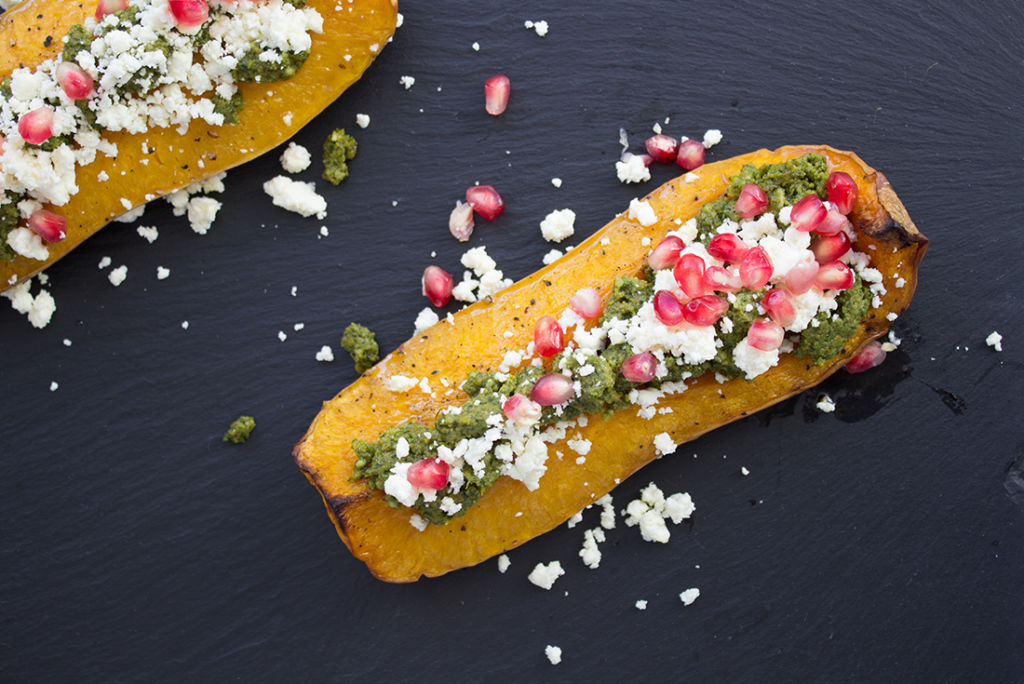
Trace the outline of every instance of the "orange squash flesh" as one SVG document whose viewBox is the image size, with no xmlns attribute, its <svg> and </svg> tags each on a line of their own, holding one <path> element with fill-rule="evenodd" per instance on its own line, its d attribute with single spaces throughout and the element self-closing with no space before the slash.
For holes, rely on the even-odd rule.
<svg viewBox="0 0 1024 684">
<path fill-rule="evenodd" d="M 65 206 L 48 208 L 68 219 L 67 237 L 59 243 L 48 245 L 50 258 L 43 262 L 18 255 L 13 261 L 0 260 L 0 291 L 32 276 L 54 262 L 126 210 L 121 198 L 136 206 L 253 159 L 284 142 L 358 80 L 394 32 L 397 15 L 397 0 L 309 0 L 306 6 L 317 10 L 324 19 L 323 33 L 311 33 L 311 54 L 297 74 L 288 80 L 268 84 L 246 83 L 239 86 L 245 102 L 238 125 L 212 126 L 200 120 L 193 121 L 184 135 L 179 135 L 176 128 L 157 128 L 142 134 L 108 133 L 104 136 L 119 145 L 116 159 L 99 154 L 93 163 L 77 169 L 78 192 Z M 0 79 L 21 66 L 33 66 L 63 50 L 62 38 L 71 26 L 94 14 L 96 1 L 68 3 L 62 0 L 29 0 L 0 15 Z M 110 180 L 98 181 L 99 172 L 106 172 Z M 48 47 L 44 44 L 48 35 L 52 37 Z"/>
<path fill-rule="evenodd" d="M 476 564 L 554 528 L 654 458 L 653 435 L 666 431 L 680 444 L 816 385 L 837 370 L 865 344 L 887 332 L 889 312 L 902 313 L 914 293 L 918 266 L 927 246 L 885 178 L 853 154 L 822 146 L 787 146 L 774 151 L 762 150 L 700 167 L 692 183 L 677 177 L 646 197 L 660 221 L 647 228 L 621 214 L 568 255 L 497 294 L 454 315 L 454 325 L 443 321 L 404 344 L 325 405 L 293 452 L 297 464 L 319 492 L 341 539 L 377 578 L 393 582 L 408 582 Z M 856 181 L 861 195 L 851 218 L 857 233 L 854 249 L 869 254 L 873 265 L 885 275 L 881 308 L 872 308 L 840 356 L 824 366 L 786 354 L 777 366 L 750 382 L 740 379 L 720 384 L 707 374 L 682 393 L 660 401 L 674 411 L 643 420 L 634 409 L 619 411 L 608 420 L 593 418 L 585 428 L 569 430 L 567 438 L 578 433 L 593 443 L 584 465 L 553 454 L 565 444 L 549 445 L 548 469 L 534 492 L 505 475 L 464 516 L 420 532 L 410 524 L 411 509 L 389 507 L 381 491 L 369 489 L 365 481 L 349 482 L 355 457 L 350 445 L 354 438 L 373 439 L 391 425 L 413 419 L 430 424 L 440 409 L 466 399 L 462 391 L 432 397 L 418 388 L 399 394 L 384 387 L 390 375 L 427 377 L 436 392 L 443 378 L 456 387 L 472 369 L 496 370 L 506 349 L 522 349 L 532 338 L 533 323 L 543 314 L 559 314 L 579 287 L 595 286 L 606 296 L 616 275 L 638 273 L 649 249 L 640 243 L 646 235 L 653 245 L 676 226 L 672 218 L 692 218 L 703 204 L 724 194 L 731 176 L 747 163 L 759 165 L 796 157 L 811 151 L 825 155 L 831 170 L 847 171 Z"/>
</svg>

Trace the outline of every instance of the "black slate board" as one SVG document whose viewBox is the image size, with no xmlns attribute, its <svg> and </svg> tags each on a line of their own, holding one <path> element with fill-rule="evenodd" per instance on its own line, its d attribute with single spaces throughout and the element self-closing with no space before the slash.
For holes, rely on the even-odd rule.
<svg viewBox="0 0 1024 684">
<path fill-rule="evenodd" d="M 318 183 L 330 202 L 329 237 L 319 239 L 319 223 L 273 208 L 259 185 L 280 171 L 276 152 L 230 173 L 221 216 L 207 237 L 197 236 L 160 201 L 140 221 L 161 228 L 152 247 L 125 225 L 113 224 L 48 271 L 59 308 L 50 326 L 39 332 L 6 306 L 0 307 L 0 435 L 0 678 L 4 681 L 453 681 L 549 679 L 615 681 L 637 673 L 697 681 L 1024 681 L 1024 446 L 1017 400 L 1023 379 L 1021 297 L 1024 12 L 1020 3 L 854 3 L 844 9 L 801 3 L 529 2 L 506 5 L 439 0 L 402 6 L 406 24 L 362 80 L 295 138 L 312 149 L 337 125 L 355 131 L 361 145 L 351 179 L 337 189 Z M 550 246 L 539 238 L 538 221 L 552 209 L 573 207 L 580 240 L 675 171 L 663 166 L 648 186 L 621 186 L 613 176 L 620 126 L 630 133 L 633 149 L 667 116 L 666 133 L 694 137 L 714 126 L 726 135 L 708 159 L 791 143 L 824 143 L 855 151 L 888 176 L 931 244 L 912 307 L 894 326 L 902 347 L 872 374 L 833 377 L 823 387 L 839 405 L 835 415 L 820 414 L 814 391 L 685 445 L 614 491 L 620 508 L 648 482 L 693 495 L 698 511 L 664 546 L 646 543 L 619 521 L 594 572 L 576 558 L 585 526 L 559 529 L 511 552 L 512 567 L 502 576 L 493 562 L 406 587 L 378 583 L 343 547 L 289 453 L 324 400 L 356 378 L 347 358 L 319 364 L 313 355 L 354 319 L 371 326 L 387 351 L 411 335 L 422 268 L 433 261 L 457 273 L 462 246 L 447 235 L 446 217 L 455 199 L 475 180 L 498 186 L 508 203 L 506 214 L 473 235 L 514 279 L 533 272 Z M 482 81 L 498 71 L 513 79 L 512 105 L 501 119 L 483 113 Z M 245 447 L 222 444 L 220 434 L 239 412 L 256 415 L 258 429 Z M 568 569 L 550 593 L 524 579 L 535 563 L 556 559 Z M 96 265 L 104 255 L 129 268 L 127 282 L 115 289 Z M 542 653 L 548 643 L 564 649 L 563 664 L 552 668 Z M 1001 355 L 983 344 L 992 329 L 1006 337 Z M 527 19 L 550 22 L 545 39 L 522 27 Z M 702 596 L 685 608 L 676 595 L 694 585 Z M 368 130 L 353 126 L 357 111 L 372 115 Z M 405 73 L 417 78 L 411 91 L 398 84 Z M 156 280 L 158 264 L 172 269 L 169 280 Z"/>
</svg>

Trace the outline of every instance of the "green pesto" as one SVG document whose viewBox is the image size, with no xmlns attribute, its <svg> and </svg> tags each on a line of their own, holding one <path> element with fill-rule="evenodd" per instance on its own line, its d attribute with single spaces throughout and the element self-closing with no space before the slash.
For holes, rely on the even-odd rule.
<svg viewBox="0 0 1024 684">
<path fill-rule="evenodd" d="M 297 8 L 301 8 L 305 6 L 308 0 L 283 0 L 285 3 L 293 5 Z"/>
<path fill-rule="evenodd" d="M 0 96 L 4 99 L 8 100 L 12 98 L 13 94 L 11 87 L 11 82 L 12 80 L 10 76 L 0 79 Z"/>
<path fill-rule="evenodd" d="M 82 117 L 91 128 L 102 131 L 106 128 L 97 123 L 97 113 L 88 106 L 88 100 L 78 100 L 75 104 L 80 111 Z"/>
<path fill-rule="evenodd" d="M 249 438 L 256 425 L 254 418 L 252 416 L 242 415 L 232 422 L 222 439 L 225 442 L 231 442 L 237 444 L 245 443 Z"/>
<path fill-rule="evenodd" d="M 379 346 L 372 331 L 366 327 L 353 322 L 346 327 L 341 338 L 341 345 L 350 355 L 355 363 L 356 371 L 361 374 L 376 364 L 380 357 Z"/>
<path fill-rule="evenodd" d="M 71 146 L 74 141 L 74 133 L 66 133 L 58 136 L 53 135 L 42 143 L 38 144 L 24 143 L 24 147 L 31 149 L 37 149 L 49 152 L 52 152 L 62 145 L 67 145 Z"/>
<path fill-rule="evenodd" d="M 347 162 L 353 159 L 357 151 L 357 141 L 343 129 L 336 129 L 328 137 L 323 146 L 323 157 L 324 169 L 322 177 L 329 182 L 335 185 L 339 184 L 349 176 L 349 170 Z"/>
<path fill-rule="evenodd" d="M 123 94 L 144 95 L 148 93 L 156 87 L 157 81 L 161 75 L 160 71 L 155 67 L 141 67 L 125 83 L 117 87 L 118 92 Z M 173 46 L 165 36 L 158 36 L 154 41 L 146 46 L 146 51 L 160 51 L 169 59 L 173 53 Z"/>
<path fill-rule="evenodd" d="M 83 26 L 79 24 L 75 24 L 70 28 L 66 34 L 65 44 L 62 53 L 62 61 L 69 62 L 76 62 L 77 55 L 82 51 L 89 51 L 93 37 L 87 32 Z"/>
<path fill-rule="evenodd" d="M 873 294 L 857 277 L 854 285 L 837 296 L 836 300 L 838 307 L 836 312 L 821 311 L 814 317 L 819 323 L 816 327 L 810 326 L 801 333 L 800 342 L 795 351 L 796 356 L 812 358 L 817 365 L 822 365 L 843 351 L 844 345 L 855 332 L 859 324 L 869 310 Z M 838 317 L 833 320 L 833 314 Z"/>
<path fill-rule="evenodd" d="M 309 56 L 310 51 L 293 52 L 289 51 L 279 52 L 281 60 L 272 62 L 261 60 L 259 56 L 267 49 L 255 42 L 244 55 L 238 60 L 238 64 L 232 71 L 233 78 L 238 82 L 247 82 L 270 83 L 289 79 L 294 76 Z"/>
<path fill-rule="evenodd" d="M 463 439 L 482 436 L 489 427 L 486 422 L 489 417 L 501 411 L 501 402 L 498 394 L 484 392 L 472 398 L 463 404 L 460 411 L 439 414 L 435 422 L 435 436 L 438 443 L 450 447 L 454 446 Z"/>
<path fill-rule="evenodd" d="M 243 96 L 240 91 L 236 91 L 229 99 L 216 95 L 211 98 L 214 105 L 214 113 L 218 113 L 224 115 L 224 124 L 238 124 L 240 120 L 240 114 L 245 105 Z"/>
<path fill-rule="evenodd" d="M 0 259 L 5 260 L 12 260 L 17 255 L 7 242 L 7 237 L 9 232 L 18 226 L 20 214 L 16 204 L 25 197 L 8 190 L 5 192 L 0 205 Z"/>
<path fill-rule="evenodd" d="M 614 282 L 612 292 L 606 303 L 600 322 L 602 324 L 613 319 L 627 320 L 635 315 L 640 308 L 653 294 L 653 282 L 630 276 L 618 276 Z"/>
</svg>

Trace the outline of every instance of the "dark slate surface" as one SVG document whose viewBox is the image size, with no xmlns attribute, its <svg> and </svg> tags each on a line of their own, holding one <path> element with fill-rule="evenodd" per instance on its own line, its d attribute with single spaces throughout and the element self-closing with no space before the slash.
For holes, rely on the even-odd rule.
<svg viewBox="0 0 1024 684">
<path fill-rule="evenodd" d="M 314 149 L 330 129 L 370 113 L 350 180 L 337 189 L 319 184 L 330 200 L 329 238 L 317 239 L 319 224 L 273 208 L 259 185 L 280 170 L 276 153 L 229 173 L 223 214 L 208 236 L 199 237 L 159 202 L 141 221 L 162 231 L 152 247 L 125 225 L 110 226 L 49 271 L 59 311 L 43 332 L 3 305 L 0 430 L 0 679 L 7 681 L 466 681 L 538 678 L 609 681 L 641 672 L 696 681 L 1024 681 L 1024 455 L 1019 402 L 1022 370 L 1021 294 L 1023 25 L 1021 3 L 999 0 L 973 9 L 956 1 L 898 10 L 895 3 L 852 3 L 844 10 L 800 3 L 526 2 L 517 7 L 439 0 L 404 6 L 405 25 L 362 81 L 296 137 Z M 493 562 L 411 586 L 378 583 L 343 547 L 289 453 L 322 402 L 356 378 L 348 359 L 318 364 L 313 355 L 355 318 L 374 328 L 387 351 L 411 334 L 422 268 L 433 261 L 456 272 L 463 247 L 446 235 L 447 212 L 466 186 L 478 180 L 501 188 L 509 210 L 474 236 L 515 279 L 534 271 L 547 249 L 536 225 L 553 208 L 572 207 L 580 240 L 674 172 L 665 166 L 646 187 L 621 186 L 613 174 L 620 125 L 638 148 L 657 120 L 670 134 L 696 136 L 715 126 L 726 135 L 710 159 L 788 143 L 826 143 L 853 150 L 887 174 L 932 246 L 922 266 L 918 295 L 895 329 L 904 344 L 875 372 L 826 382 L 839 410 L 824 416 L 806 394 L 686 445 L 617 488 L 620 507 L 652 480 L 668 492 L 690 491 L 698 506 L 692 524 L 675 528 L 669 545 L 648 544 L 620 524 L 605 545 L 600 570 L 587 570 L 576 557 L 584 527 L 560 528 L 512 552 L 509 574 L 499 575 Z M 482 81 L 499 70 L 511 76 L 514 90 L 509 111 L 498 120 L 483 113 Z M 242 412 L 257 416 L 257 433 L 243 448 L 220 443 L 222 430 Z M 555 559 L 568 570 L 549 593 L 524 579 L 534 563 Z M 128 267 L 128 280 L 114 289 L 95 265 L 105 255 Z M 542 655 L 545 644 L 561 645 L 565 661 L 554 669 Z M 526 18 L 550 21 L 546 39 L 522 28 Z M 983 344 L 992 329 L 1006 337 L 1001 355 Z M 676 595 L 695 585 L 702 597 L 685 608 Z M 398 84 L 403 73 L 417 78 L 409 92 Z M 157 265 L 171 268 L 169 280 L 156 280 Z"/>
</svg>

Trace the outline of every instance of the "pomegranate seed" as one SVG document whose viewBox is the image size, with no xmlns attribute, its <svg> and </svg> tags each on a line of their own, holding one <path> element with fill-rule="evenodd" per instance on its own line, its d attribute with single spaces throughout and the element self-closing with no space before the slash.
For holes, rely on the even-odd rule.
<svg viewBox="0 0 1024 684">
<path fill-rule="evenodd" d="M 859 192 L 857 185 L 851 176 L 845 172 L 837 171 L 830 174 L 826 184 L 829 200 L 841 214 L 848 216 L 856 202 Z"/>
<path fill-rule="evenodd" d="M 740 263 L 743 257 L 750 249 L 737 235 L 730 233 L 722 233 L 714 236 L 710 241 L 707 248 L 708 254 L 727 263 L 736 264 Z"/>
<path fill-rule="evenodd" d="M 68 98 L 74 100 L 82 100 L 92 95 L 94 84 L 93 77 L 78 65 L 72 62 L 61 62 L 56 71 L 58 82 Z"/>
<path fill-rule="evenodd" d="M 643 162 L 645 167 L 650 167 L 653 162 L 653 158 L 648 154 L 637 155 L 633 153 L 629 152 L 624 152 L 619 159 L 622 161 L 627 162 L 633 157 L 639 157 Z"/>
<path fill-rule="evenodd" d="M 575 392 L 571 378 L 559 373 L 551 373 L 541 377 L 533 386 L 530 396 L 531 400 L 542 406 L 553 406 L 565 403 L 574 396 Z"/>
<path fill-rule="evenodd" d="M 814 262 L 800 262 L 793 266 L 787 273 L 784 280 L 784 285 L 789 291 L 795 295 L 803 294 L 812 288 L 815 278 L 819 269 L 818 263 Z"/>
<path fill-rule="evenodd" d="M 678 258 L 680 253 L 685 247 L 684 243 L 678 236 L 668 236 L 659 243 L 648 257 L 648 265 L 655 271 L 662 270 L 674 265 Z"/>
<path fill-rule="evenodd" d="M 498 116 L 506 110 L 510 94 L 510 79 L 501 73 L 486 80 L 484 85 L 485 95 L 485 108 L 488 113 L 494 116 Z"/>
<path fill-rule="evenodd" d="M 128 4 L 127 0 L 99 0 L 95 12 L 95 19 L 99 21 L 108 14 L 115 13 L 123 10 L 127 8 Z"/>
<path fill-rule="evenodd" d="M 653 297 L 653 308 L 658 319 L 666 326 L 673 326 L 679 324 L 684 320 L 683 311 L 683 305 L 673 293 L 667 290 L 658 290 Z"/>
<path fill-rule="evenodd" d="M 676 164 L 689 171 L 695 169 L 703 165 L 705 160 L 705 149 L 702 142 L 697 140 L 688 139 L 680 143 L 676 160 Z"/>
<path fill-rule="evenodd" d="M 18 123 L 18 131 L 25 142 L 36 145 L 43 143 L 51 137 L 54 111 L 50 106 L 43 106 L 34 110 L 27 112 L 20 117 Z"/>
<path fill-rule="evenodd" d="M 712 325 L 717 322 L 730 306 L 725 299 L 712 295 L 706 295 L 691 300 L 684 306 L 682 311 L 684 319 L 692 325 L 704 327 Z"/>
<path fill-rule="evenodd" d="M 652 160 L 661 163 L 671 163 L 677 158 L 679 143 L 677 139 L 664 134 L 657 134 L 652 136 L 645 141 L 645 147 Z"/>
<path fill-rule="evenodd" d="M 489 185 L 482 185 L 478 186 L 470 186 L 466 192 L 466 200 L 480 216 L 489 221 L 497 218 L 503 211 L 505 207 L 503 200 L 493 186 Z"/>
<path fill-rule="evenodd" d="M 886 353 L 882 348 L 881 344 L 876 340 L 871 342 L 860 351 L 846 364 L 845 369 L 850 373 L 858 373 L 866 371 L 878 366 L 886 359 Z"/>
<path fill-rule="evenodd" d="M 771 351 L 779 348 L 784 338 L 784 329 L 777 323 L 767 319 L 760 319 L 753 322 L 748 331 L 746 339 L 749 346 L 762 351 Z"/>
<path fill-rule="evenodd" d="M 467 241 L 473 232 L 474 228 L 473 207 L 468 203 L 458 201 L 449 218 L 449 229 L 452 235 L 459 241 Z"/>
<path fill-rule="evenodd" d="M 654 378 L 657 366 L 657 358 L 650 352 L 642 352 L 633 355 L 624 360 L 621 366 L 621 371 L 624 377 L 631 382 L 636 383 L 646 383 Z"/>
<path fill-rule="evenodd" d="M 742 283 L 738 274 L 732 272 L 725 268 L 718 266 L 711 266 L 706 269 L 704 273 L 704 282 L 707 289 L 713 291 L 736 292 L 742 288 Z"/>
<path fill-rule="evenodd" d="M 834 261 L 821 265 L 814 279 L 814 284 L 823 290 L 828 289 L 848 289 L 853 285 L 854 279 L 853 273 L 846 265 L 839 261 Z"/>
<path fill-rule="evenodd" d="M 692 299 L 705 294 L 704 278 L 705 266 L 704 260 L 696 254 L 686 254 L 681 256 L 674 266 L 673 273 L 676 281 L 686 296 Z"/>
<path fill-rule="evenodd" d="M 412 464 L 407 471 L 407 480 L 415 487 L 437 490 L 447 486 L 450 465 L 438 459 L 426 458 Z"/>
<path fill-rule="evenodd" d="M 422 293 L 437 307 L 443 307 L 451 300 L 454 281 L 452 275 L 434 264 L 424 270 L 421 283 L 422 287 Z"/>
<path fill-rule="evenodd" d="M 835 208 L 829 209 L 825 218 L 815 229 L 814 232 L 821 235 L 834 235 L 842 231 L 849 223 L 848 219 Z"/>
<path fill-rule="evenodd" d="M 28 221 L 28 227 L 46 242 L 53 243 L 59 242 L 66 237 L 67 222 L 65 218 L 61 216 L 45 210 L 39 209 L 32 213 Z"/>
<path fill-rule="evenodd" d="M 177 25 L 184 28 L 192 28 L 200 26 L 208 20 L 209 16 L 209 6 L 207 0 L 168 0 L 171 12 Z"/>
<path fill-rule="evenodd" d="M 814 230 L 825 218 L 828 212 L 824 205 L 818 196 L 814 194 L 809 194 L 797 202 L 792 208 L 790 216 L 791 225 L 798 230 L 809 232 Z"/>
<path fill-rule="evenodd" d="M 505 401 L 502 408 L 503 414 L 510 420 L 516 423 L 525 424 L 532 424 L 538 421 L 541 415 L 541 406 L 524 395 L 520 393 L 515 393 Z"/>
<path fill-rule="evenodd" d="M 848 235 L 844 232 L 839 232 L 834 235 L 822 236 L 818 236 L 810 248 L 819 264 L 822 264 L 837 260 L 848 252 L 852 246 Z"/>
<path fill-rule="evenodd" d="M 779 288 L 773 288 L 766 293 L 761 302 L 761 305 L 772 319 L 782 327 L 786 327 L 792 325 L 796 317 L 795 303 L 790 292 Z"/>
<path fill-rule="evenodd" d="M 743 187 L 739 196 L 736 201 L 735 208 L 736 214 L 742 218 L 751 218 L 766 212 L 768 205 L 768 199 L 766 194 L 758 185 L 751 183 L 747 183 Z"/>
<path fill-rule="evenodd" d="M 587 287 L 577 291 L 570 301 L 570 308 L 581 317 L 585 319 L 592 319 L 597 317 L 602 313 L 603 307 L 603 302 L 599 293 L 594 287 Z"/>
<path fill-rule="evenodd" d="M 556 319 L 549 315 L 545 315 L 537 321 L 534 331 L 534 337 L 535 351 L 543 357 L 551 357 L 565 349 L 564 331 Z"/>
<path fill-rule="evenodd" d="M 749 250 L 740 262 L 739 273 L 743 285 L 752 290 L 761 288 L 769 281 L 773 272 L 773 267 L 766 251 L 759 246 Z"/>
</svg>

